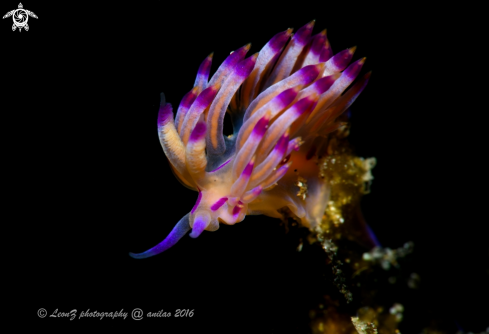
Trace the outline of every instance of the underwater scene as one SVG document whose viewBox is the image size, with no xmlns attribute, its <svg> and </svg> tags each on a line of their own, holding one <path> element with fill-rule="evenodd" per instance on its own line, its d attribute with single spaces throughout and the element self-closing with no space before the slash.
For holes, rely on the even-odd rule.
<svg viewBox="0 0 489 334">
<path fill-rule="evenodd" d="M 485 178 L 483 122 L 468 122 L 476 118 L 466 100 L 475 95 L 457 88 L 470 86 L 470 79 L 459 79 L 474 68 L 469 61 L 456 60 L 459 54 L 471 52 L 461 36 L 452 34 L 453 25 L 435 11 L 416 9 L 414 5 L 331 2 L 276 4 L 269 9 L 262 3 L 188 4 L 178 9 L 165 2 L 103 8 L 110 14 L 107 23 L 89 25 L 90 10 L 85 9 L 63 45 L 61 36 L 42 37 L 57 26 L 42 7 L 24 3 L 40 17 L 22 32 L 13 32 L 8 21 L 6 42 L 21 51 L 25 43 L 38 43 L 38 58 L 22 51 L 10 56 L 38 71 L 28 79 L 19 77 L 12 68 L 11 89 L 6 95 L 26 112 L 8 114 L 6 124 L 25 124 L 8 135 L 17 145 L 8 149 L 10 173 L 22 173 L 13 193 L 24 199 L 16 211 L 21 231 L 10 236 L 28 235 L 28 267 L 37 274 L 28 286 L 29 314 L 40 328 L 119 325 L 143 332 L 148 326 L 166 333 L 221 332 L 323 334 L 489 334 L 489 245 L 484 200 Z M 23 261 L 13 260 L 11 266 L 25 266 Z"/>
</svg>

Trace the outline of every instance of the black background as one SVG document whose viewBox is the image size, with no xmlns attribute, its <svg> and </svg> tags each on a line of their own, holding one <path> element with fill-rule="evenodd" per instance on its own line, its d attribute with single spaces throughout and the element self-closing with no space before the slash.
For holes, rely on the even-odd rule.
<svg viewBox="0 0 489 334">
<path fill-rule="evenodd" d="M 486 113 L 480 81 L 484 82 L 481 47 L 474 34 L 479 31 L 478 20 L 466 18 L 482 9 L 472 8 L 466 12 L 445 7 L 418 7 L 409 3 L 390 5 L 325 2 L 265 5 L 260 3 L 198 4 L 171 2 L 58 7 L 24 1 L 23 6 L 37 14 L 39 19 L 29 18 L 30 31 L 12 32 L 10 18 L 1 21 L 2 61 L 2 135 L 4 191 L 3 248 L 7 265 L 4 274 L 11 282 L 6 288 L 17 292 L 11 312 L 34 321 L 39 328 L 63 325 L 153 325 L 167 333 L 186 333 L 192 328 L 231 332 L 249 328 L 258 333 L 299 333 L 307 316 L 301 307 L 304 295 L 311 294 L 305 266 L 296 257 L 295 246 L 275 219 L 251 216 L 237 226 L 223 226 L 214 233 L 207 232 L 195 240 L 186 237 L 164 254 L 145 260 L 130 259 L 128 252 L 141 252 L 157 244 L 192 207 L 198 194 L 183 187 L 172 175 L 155 131 L 160 91 L 176 107 L 183 95 L 191 89 L 199 63 L 211 52 L 215 52 L 211 74 L 230 52 L 252 41 L 251 54 L 257 52 L 275 34 L 290 27 L 297 29 L 316 18 L 315 34 L 326 27 L 334 53 L 354 45 L 358 46 L 354 59 L 368 57 L 362 73 L 374 70 L 368 86 L 353 106 L 350 140 L 359 156 L 377 158 L 372 192 L 361 201 L 364 215 L 384 247 L 398 248 L 407 240 L 415 243 L 415 271 L 421 275 L 421 290 L 398 296 L 406 308 L 402 333 L 418 333 L 435 319 L 454 333 L 458 326 L 466 331 L 480 332 L 488 326 L 488 248 L 485 210 L 487 195 L 486 137 L 482 115 Z M 104 320 L 39 319 L 36 314 L 39 307 L 51 312 L 132 310 L 137 307 L 150 312 L 195 309 L 193 318 Z M 18 7 L 16 2 L 2 4 L 3 13 Z"/>
</svg>

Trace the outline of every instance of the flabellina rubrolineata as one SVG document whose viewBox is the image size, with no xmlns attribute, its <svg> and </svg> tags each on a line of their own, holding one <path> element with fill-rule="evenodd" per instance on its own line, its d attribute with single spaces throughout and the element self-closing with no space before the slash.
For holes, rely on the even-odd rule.
<svg viewBox="0 0 489 334">
<path fill-rule="evenodd" d="M 203 61 L 199 68 L 193 89 L 183 97 L 174 118 L 172 106 L 162 98 L 157 123 L 160 142 L 175 174 L 184 185 L 199 192 L 197 201 L 191 211 L 180 220 L 171 232 L 161 243 L 142 253 L 129 255 L 135 258 L 146 258 L 167 250 L 189 231 L 191 237 L 198 237 L 204 230 L 216 231 L 221 223 L 232 225 L 242 221 L 246 215 L 265 215 L 278 218 L 282 217 L 280 210 L 286 207 L 305 226 L 312 229 L 320 223 L 326 208 L 330 192 L 329 182 L 318 168 L 318 157 L 327 155 L 327 136 L 345 125 L 338 117 L 348 109 L 366 86 L 371 73 L 366 74 L 347 90 L 358 75 L 365 61 L 365 57 L 351 63 L 355 47 L 344 50 L 334 55 L 324 31 L 311 36 L 314 20 L 292 34 L 292 29 L 278 33 L 258 53 L 246 58 L 250 45 L 246 45 L 231 53 L 209 80 L 212 54 Z M 223 122 L 226 111 L 230 115 L 233 126 L 233 136 L 223 136 Z"/>
</svg>

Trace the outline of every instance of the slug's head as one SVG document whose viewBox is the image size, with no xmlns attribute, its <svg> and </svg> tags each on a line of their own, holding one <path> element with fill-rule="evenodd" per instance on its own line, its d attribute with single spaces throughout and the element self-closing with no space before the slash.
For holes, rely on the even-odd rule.
<svg viewBox="0 0 489 334">
<path fill-rule="evenodd" d="M 352 58 L 355 48 L 344 50 L 333 56 L 325 31 L 311 37 L 312 22 L 297 31 L 293 38 L 291 28 L 274 36 L 258 54 L 245 58 L 249 44 L 231 53 L 208 81 L 213 54 L 208 56 L 200 66 L 193 89 L 183 97 L 174 119 L 172 107 L 162 99 L 158 117 L 158 132 L 161 144 L 175 174 L 184 185 L 199 192 L 197 201 L 190 213 L 181 219 L 167 238 L 155 247 L 141 254 L 130 254 L 137 259 L 152 256 L 169 248 L 191 229 L 190 237 L 198 237 L 204 230 L 216 231 L 221 223 L 232 225 L 243 220 L 247 214 L 263 214 L 273 217 L 281 217 L 279 210 L 286 207 L 307 227 L 314 227 L 322 219 L 329 194 L 328 183 L 321 178 L 316 157 L 326 154 L 328 135 L 344 124 L 336 119 L 350 106 L 368 82 L 368 73 L 343 95 L 343 91 L 354 81 L 363 66 L 364 58 L 348 65 Z M 232 118 L 234 133 L 227 137 L 223 135 L 223 123 L 226 112 Z M 297 192 L 297 184 L 307 185 L 306 191 L 301 188 L 301 196 Z"/>
</svg>

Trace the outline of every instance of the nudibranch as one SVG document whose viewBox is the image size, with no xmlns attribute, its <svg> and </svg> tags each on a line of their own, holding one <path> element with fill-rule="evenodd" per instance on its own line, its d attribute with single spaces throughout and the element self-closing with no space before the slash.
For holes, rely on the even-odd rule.
<svg viewBox="0 0 489 334">
<path fill-rule="evenodd" d="M 333 54 L 325 30 L 312 36 L 314 20 L 292 34 L 292 28 L 277 34 L 257 53 L 247 58 L 250 44 L 244 46 L 229 55 L 209 80 L 212 53 L 200 65 L 193 89 L 184 96 L 174 117 L 171 104 L 166 103 L 162 93 L 157 123 L 159 139 L 174 173 L 185 186 L 198 191 L 198 198 L 192 210 L 178 222 L 171 232 L 161 243 L 142 253 L 129 255 L 135 258 L 146 258 L 167 250 L 189 231 L 192 238 L 198 237 L 204 230 L 216 231 L 221 223 L 231 225 L 243 221 L 246 215 L 263 215 L 280 218 L 284 209 L 288 209 L 303 226 L 313 229 L 322 221 L 331 191 L 327 178 L 318 165 L 318 158 L 328 155 L 328 135 L 346 125 L 340 116 L 347 110 L 366 86 L 371 73 L 366 74 L 347 90 L 361 71 L 365 58 L 351 62 L 356 47 Z M 226 112 L 231 116 L 233 135 L 223 136 L 223 123 Z"/>
</svg>

